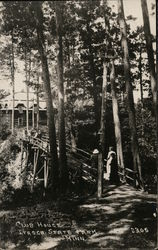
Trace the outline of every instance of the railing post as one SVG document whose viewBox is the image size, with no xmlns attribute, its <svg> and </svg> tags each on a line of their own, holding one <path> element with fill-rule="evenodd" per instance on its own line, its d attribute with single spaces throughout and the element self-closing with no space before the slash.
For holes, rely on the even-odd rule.
<svg viewBox="0 0 158 250">
<path fill-rule="evenodd" d="M 102 154 L 103 153 L 99 152 L 98 157 L 98 182 L 97 193 L 97 197 L 100 198 L 102 197 L 103 189 L 103 167 Z"/>
</svg>

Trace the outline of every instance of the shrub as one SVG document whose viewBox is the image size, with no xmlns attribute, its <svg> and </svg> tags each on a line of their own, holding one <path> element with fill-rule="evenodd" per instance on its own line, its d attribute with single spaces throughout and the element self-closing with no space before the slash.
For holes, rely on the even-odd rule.
<svg viewBox="0 0 158 250">
<path fill-rule="evenodd" d="M 9 124 L 7 123 L 2 123 L 0 127 L 0 139 L 4 140 L 8 139 L 7 138 L 11 133 L 11 132 L 9 128 Z"/>
</svg>

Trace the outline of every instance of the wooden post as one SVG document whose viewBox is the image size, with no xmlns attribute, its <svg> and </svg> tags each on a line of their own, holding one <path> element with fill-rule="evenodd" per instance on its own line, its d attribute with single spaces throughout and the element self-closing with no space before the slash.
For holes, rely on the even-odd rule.
<svg viewBox="0 0 158 250">
<path fill-rule="evenodd" d="M 100 198 L 102 197 L 103 189 L 103 163 L 102 159 L 102 155 L 101 151 L 98 155 L 98 184 L 97 197 Z"/>
<path fill-rule="evenodd" d="M 36 174 L 38 160 L 39 154 L 39 149 L 36 150 L 35 148 L 34 153 L 34 165 L 33 174 L 33 178 L 32 182 L 31 191 L 33 191 L 35 178 Z"/>
<path fill-rule="evenodd" d="M 44 188 L 47 188 L 48 180 L 48 176 L 49 168 L 48 163 L 46 158 L 44 161 Z"/>
<path fill-rule="evenodd" d="M 47 168 L 48 166 L 46 156 L 44 159 L 44 179 L 43 177 L 44 181 L 44 186 L 43 197 L 47 196 L 46 195 L 47 184 L 48 178 L 48 172 Z"/>
<path fill-rule="evenodd" d="M 46 170 L 47 166 L 46 159 L 44 159 L 44 188 L 46 188 L 47 182 L 46 178 L 47 172 L 47 168 Z"/>
<path fill-rule="evenodd" d="M 15 95 L 14 84 L 13 82 L 12 91 L 12 97 L 13 95 L 12 99 L 13 97 L 12 104 L 12 134 L 14 134 L 14 110 L 15 100 L 14 102 L 15 98 Z"/>
<path fill-rule="evenodd" d="M 29 89 L 28 82 L 26 87 L 27 95 L 27 102 L 26 115 L 26 123 L 27 133 L 29 130 Z"/>
<path fill-rule="evenodd" d="M 37 78 L 37 126 L 36 127 L 38 131 L 39 128 L 39 75 Z"/>
<path fill-rule="evenodd" d="M 34 130 L 35 125 L 34 120 L 34 99 L 33 97 L 33 101 L 32 114 L 32 127 Z"/>
<path fill-rule="evenodd" d="M 23 148 L 23 141 L 21 141 L 21 170 L 22 172 L 22 168 L 23 156 L 24 151 Z"/>
</svg>

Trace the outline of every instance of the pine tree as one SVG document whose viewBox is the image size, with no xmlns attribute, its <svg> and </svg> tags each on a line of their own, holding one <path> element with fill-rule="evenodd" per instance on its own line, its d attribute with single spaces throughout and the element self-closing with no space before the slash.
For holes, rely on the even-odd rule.
<svg viewBox="0 0 158 250">
<path fill-rule="evenodd" d="M 131 144 L 133 159 L 134 171 L 138 173 L 140 181 L 141 181 L 140 185 L 143 185 L 141 169 L 141 164 L 139 152 L 138 144 L 136 127 L 135 110 L 133 97 L 133 93 L 131 81 L 130 76 L 130 69 L 129 52 L 127 38 L 127 32 L 124 14 L 123 2 L 122 0 L 118 0 L 118 7 L 119 21 L 121 36 L 122 37 L 121 42 L 122 49 L 124 54 L 123 58 L 124 68 L 124 74 L 126 87 L 126 91 L 127 97 L 126 96 L 129 119 L 129 125 L 131 133 Z"/>
<path fill-rule="evenodd" d="M 57 41 L 57 62 L 58 82 L 58 101 L 59 105 L 58 110 L 58 116 L 59 132 L 58 130 L 59 138 L 59 161 L 60 177 L 61 191 L 64 192 L 66 191 L 68 182 L 68 171 L 67 166 L 66 147 L 65 128 L 65 123 L 64 104 L 64 94 L 63 75 L 63 39 L 62 30 L 63 26 L 62 21 L 62 14 L 63 4 L 58 2 L 55 3 L 56 21 Z"/>
<path fill-rule="evenodd" d="M 48 124 L 49 139 L 50 147 L 50 152 L 52 168 L 51 173 L 52 179 L 52 183 L 54 192 L 56 192 L 57 187 L 58 189 L 59 181 L 58 183 L 59 178 L 58 157 L 57 153 L 56 134 L 54 119 L 54 111 L 52 101 L 51 89 L 50 84 L 50 78 L 48 66 L 47 57 L 45 47 L 45 42 L 43 32 L 43 19 L 42 4 L 39 2 L 33 2 L 33 8 L 35 16 L 36 26 L 37 35 L 38 39 L 37 38 L 38 44 L 38 49 L 41 59 L 44 82 L 44 87 L 46 95 L 47 110 Z"/>
</svg>

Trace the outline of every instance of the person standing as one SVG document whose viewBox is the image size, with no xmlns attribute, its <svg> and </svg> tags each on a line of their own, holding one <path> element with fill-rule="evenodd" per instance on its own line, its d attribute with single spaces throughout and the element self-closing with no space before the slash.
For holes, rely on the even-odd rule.
<svg viewBox="0 0 158 250">
<path fill-rule="evenodd" d="M 115 157 L 116 159 L 116 154 L 114 150 L 113 151 L 113 147 L 109 147 L 109 150 L 107 158 L 106 170 L 105 179 L 110 180 L 111 166 L 114 161 Z"/>
<path fill-rule="evenodd" d="M 113 184 L 117 185 L 121 182 L 120 181 L 118 173 L 118 166 L 117 161 L 116 154 L 112 154 L 111 166 L 110 177 L 110 184 Z"/>
</svg>

